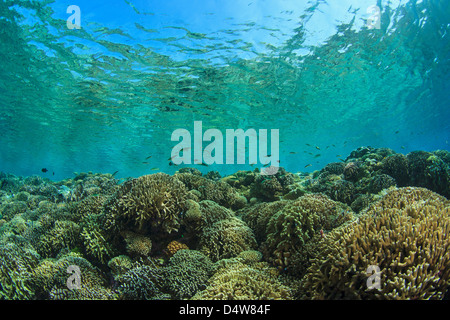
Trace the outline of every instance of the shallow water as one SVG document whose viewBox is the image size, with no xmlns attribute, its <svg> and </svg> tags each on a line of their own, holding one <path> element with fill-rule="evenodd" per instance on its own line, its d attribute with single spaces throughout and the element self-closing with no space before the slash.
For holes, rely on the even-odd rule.
<svg viewBox="0 0 450 320">
<path fill-rule="evenodd" d="M 63 1 L 27 2 L 4 1 L 1 5 L 1 41 L 2 64 L 0 80 L 1 95 L 0 108 L 1 141 L 0 164 L 2 171 L 22 175 L 41 174 L 53 179 L 63 179 L 84 171 L 117 173 L 120 177 L 136 176 L 159 171 L 172 173 L 179 169 L 169 165 L 172 148 L 177 144 L 170 140 L 173 130 L 184 128 L 193 133 L 193 121 L 202 121 L 204 130 L 214 128 L 224 133 L 226 129 L 279 129 L 279 164 L 292 172 L 317 170 L 361 146 L 386 147 L 405 153 L 415 150 L 448 149 L 449 132 L 449 100 L 448 93 L 449 43 L 448 39 L 449 5 L 447 1 L 395 1 L 381 8 L 380 29 L 367 27 L 369 1 L 322 1 L 310 2 L 284 1 L 212 3 L 173 1 L 163 4 L 142 1 L 94 4 L 88 1 L 79 2 L 81 29 L 68 29 L 67 22 L 71 14 L 66 12 L 68 5 Z M 196 165 L 201 171 L 216 170 L 229 174 L 239 169 L 251 169 L 247 158 L 244 165 L 213 165 L 209 168 Z M 39 171 L 44 167 L 50 171 L 46 175 Z"/>
</svg>

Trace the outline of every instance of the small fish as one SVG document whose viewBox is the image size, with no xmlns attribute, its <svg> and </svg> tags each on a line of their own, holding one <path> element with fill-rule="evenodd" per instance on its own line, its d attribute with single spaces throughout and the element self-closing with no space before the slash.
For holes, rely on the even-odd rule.
<svg viewBox="0 0 450 320">
<path fill-rule="evenodd" d="M 113 177 L 120 171 L 116 170 L 118 171 L 115 171 L 112 175 Z"/>
<path fill-rule="evenodd" d="M 147 160 L 153 157 L 152 156 L 152 155 L 149 156 L 144 159 Z"/>
<path fill-rule="evenodd" d="M 204 163 L 200 163 L 200 165 L 208 167 L 209 165 Z"/>
<path fill-rule="evenodd" d="M 143 161 L 145 162 L 141 162 L 144 164 L 148 164 L 150 162 Z"/>
<path fill-rule="evenodd" d="M 169 163 L 169 166 L 176 166 L 178 165 L 174 164 L 171 160 Z"/>
<path fill-rule="evenodd" d="M 327 149 L 331 146 L 326 146 L 326 150 Z"/>
<path fill-rule="evenodd" d="M 269 165 L 270 163 L 268 163 L 263 166 L 264 167 L 270 166 Z"/>
<path fill-rule="evenodd" d="M 312 164 L 308 164 L 303 168 L 307 168 L 311 166 L 312 166 Z"/>
<path fill-rule="evenodd" d="M 313 157 L 316 158 L 321 156 L 321 154 L 317 154 Z"/>
<path fill-rule="evenodd" d="M 53 172 L 52 174 L 54 177 L 55 173 L 55 172 Z"/>
<path fill-rule="evenodd" d="M 48 169 L 44 168 L 43 168 L 40 170 L 44 173 L 48 172 Z"/>
<path fill-rule="evenodd" d="M 314 147 L 318 150 L 320 150 L 320 147 L 316 146 Z"/>
<path fill-rule="evenodd" d="M 400 131 L 396 131 L 395 134 L 398 134 L 399 132 Z"/>
<path fill-rule="evenodd" d="M 149 169 L 151 170 L 154 171 L 157 170 L 161 170 L 159 168 L 155 167 L 153 168 Z"/>
<path fill-rule="evenodd" d="M 333 144 L 332 145 L 333 147 L 337 147 Z"/>
<path fill-rule="evenodd" d="M 307 146 L 312 146 L 310 144 L 306 143 Z"/>
<path fill-rule="evenodd" d="M 296 154 L 296 152 L 290 152 L 290 154 Z"/>
<path fill-rule="evenodd" d="M 405 149 L 405 146 L 401 146 L 402 149 Z"/>
<path fill-rule="evenodd" d="M 336 157 L 342 157 L 342 155 L 336 155 Z"/>
</svg>

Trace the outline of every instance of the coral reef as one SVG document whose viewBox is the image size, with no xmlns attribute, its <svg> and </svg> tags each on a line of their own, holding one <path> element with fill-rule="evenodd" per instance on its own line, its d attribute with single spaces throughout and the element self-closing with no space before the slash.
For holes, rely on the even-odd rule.
<svg viewBox="0 0 450 320">
<path fill-rule="evenodd" d="M 289 173 L 282 167 L 273 175 L 262 174 L 260 170 L 242 171 L 223 177 L 215 170 L 203 175 L 197 168 L 182 168 L 173 175 L 158 173 L 120 181 L 110 174 L 77 173 L 71 178 L 56 182 L 38 176 L 22 177 L 0 172 L 0 299 L 31 299 L 96 300 L 123 299 L 143 300 L 189 299 L 448 299 L 450 292 L 450 244 L 447 239 L 450 229 L 450 152 L 444 150 L 411 152 L 404 155 L 387 148 L 362 147 L 352 151 L 345 160 L 330 163 L 315 172 Z M 81 275 L 80 287 L 72 288 L 69 283 L 78 270 Z M 368 287 L 374 278 L 379 280 L 379 287 Z"/>
<path fill-rule="evenodd" d="M 450 228 L 450 201 L 428 190 L 419 188 L 394 188 L 370 207 L 358 220 L 331 231 L 321 244 L 317 255 L 304 278 L 301 289 L 304 298 L 319 299 L 442 299 L 450 283 L 450 254 L 450 244 L 447 239 Z M 373 274 L 369 266 L 374 266 L 379 272 L 379 287 L 372 287 L 372 282 L 368 283 L 368 277 Z"/>
</svg>

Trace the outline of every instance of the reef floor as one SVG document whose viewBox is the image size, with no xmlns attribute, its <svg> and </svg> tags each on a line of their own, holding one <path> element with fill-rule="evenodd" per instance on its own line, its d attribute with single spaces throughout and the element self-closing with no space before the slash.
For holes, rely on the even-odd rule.
<svg viewBox="0 0 450 320">
<path fill-rule="evenodd" d="M 242 171 L 223 177 L 216 170 L 203 174 L 196 168 L 184 168 L 172 175 L 156 173 L 120 181 L 113 174 L 79 173 L 72 178 L 56 182 L 37 176 L 22 177 L 0 172 L 0 300 L 120 300 L 202 300 L 223 299 L 227 300 L 372 299 L 447 299 L 449 295 L 450 273 L 450 152 L 441 149 L 433 152 L 415 151 L 405 155 L 386 148 L 361 147 L 351 152 L 345 161 L 330 163 L 320 170 L 309 173 L 291 173 L 281 167 L 275 175 L 262 174 L 259 170 Z"/>
</svg>

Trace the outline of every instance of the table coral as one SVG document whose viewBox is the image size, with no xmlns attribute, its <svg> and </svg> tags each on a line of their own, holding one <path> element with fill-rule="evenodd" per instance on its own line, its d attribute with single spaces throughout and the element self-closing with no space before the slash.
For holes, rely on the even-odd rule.
<svg viewBox="0 0 450 320">
<path fill-rule="evenodd" d="M 303 298 L 320 299 L 441 299 L 450 285 L 450 244 L 447 237 L 450 231 L 450 202 L 442 196 L 423 188 L 391 188 L 380 200 L 371 205 L 361 217 L 353 223 L 345 225 L 330 232 L 320 246 L 320 252 L 308 270 L 302 284 Z M 369 266 L 379 267 L 379 288 L 368 288 Z"/>
</svg>

